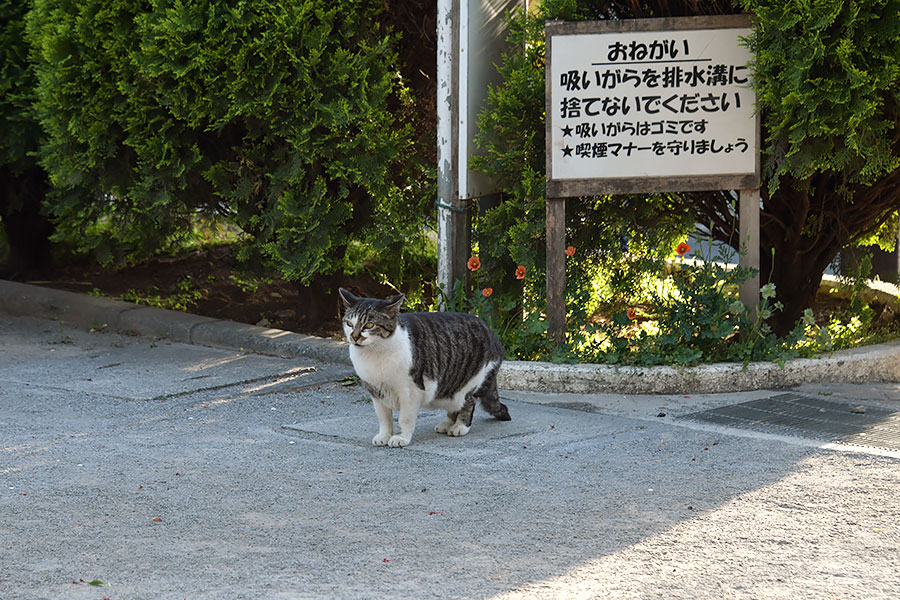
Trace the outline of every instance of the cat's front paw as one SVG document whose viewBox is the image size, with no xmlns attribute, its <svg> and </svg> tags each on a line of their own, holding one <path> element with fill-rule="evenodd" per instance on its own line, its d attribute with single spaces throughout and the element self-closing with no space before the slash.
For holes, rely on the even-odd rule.
<svg viewBox="0 0 900 600">
<path fill-rule="evenodd" d="M 451 427 L 455 424 L 455 421 L 449 419 L 445 419 L 445 420 L 435 426 L 435 432 L 444 434 L 448 432 Z"/>
<path fill-rule="evenodd" d="M 409 445 L 411 438 L 404 437 L 400 435 L 394 435 L 390 437 L 387 443 L 390 447 L 403 447 Z"/>
<path fill-rule="evenodd" d="M 390 439 L 391 439 L 392 435 L 391 433 L 378 433 L 372 440 L 372 444 L 375 446 L 384 446 L 388 444 Z"/>
<path fill-rule="evenodd" d="M 456 422 L 450 427 L 446 431 L 447 435 L 454 437 L 459 437 L 464 436 L 470 431 L 470 427 L 458 422 Z"/>
</svg>

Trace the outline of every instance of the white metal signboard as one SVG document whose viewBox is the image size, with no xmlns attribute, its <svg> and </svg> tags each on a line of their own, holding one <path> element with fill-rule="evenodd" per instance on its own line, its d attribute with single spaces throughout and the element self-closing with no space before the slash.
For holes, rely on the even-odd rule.
<svg viewBox="0 0 900 600">
<path fill-rule="evenodd" d="M 754 93 L 749 86 L 751 53 L 740 41 L 751 33 L 749 18 L 742 15 L 733 16 L 574 23 L 551 23 L 547 25 L 547 164 L 548 196 L 569 196 L 590 193 L 618 193 L 720 189 L 741 189 L 757 187 L 759 178 L 758 126 Z"/>
</svg>

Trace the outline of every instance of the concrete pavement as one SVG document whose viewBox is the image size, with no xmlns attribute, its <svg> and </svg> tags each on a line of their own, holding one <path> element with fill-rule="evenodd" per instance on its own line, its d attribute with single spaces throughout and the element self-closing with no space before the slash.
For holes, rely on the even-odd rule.
<svg viewBox="0 0 900 600">
<path fill-rule="evenodd" d="M 829 445 L 816 440 L 707 425 L 682 418 L 695 412 L 773 395 L 775 389 L 713 394 L 638 395 L 549 393 L 503 390 L 513 421 L 501 424 L 479 411 L 470 435 L 454 439 L 432 432 L 440 413 L 423 413 L 411 446 L 402 449 L 372 448 L 375 414 L 359 386 L 346 386 L 347 364 L 304 356 L 285 358 L 174 341 L 169 337 L 116 334 L 108 327 L 72 327 L 66 321 L 14 315 L 0 307 L 0 599 L 367 598 L 789 598 L 894 599 L 900 595 L 900 451 Z M 900 386 L 891 383 L 811 384 L 796 388 L 805 394 L 900 411 Z"/>
</svg>

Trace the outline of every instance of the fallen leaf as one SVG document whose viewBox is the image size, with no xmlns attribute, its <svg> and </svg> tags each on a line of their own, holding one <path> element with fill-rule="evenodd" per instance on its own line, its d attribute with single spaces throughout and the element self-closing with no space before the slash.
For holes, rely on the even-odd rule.
<svg viewBox="0 0 900 600">
<path fill-rule="evenodd" d="M 162 519 L 158 517 L 154 517 L 152 520 L 155 522 L 162 522 Z"/>
</svg>

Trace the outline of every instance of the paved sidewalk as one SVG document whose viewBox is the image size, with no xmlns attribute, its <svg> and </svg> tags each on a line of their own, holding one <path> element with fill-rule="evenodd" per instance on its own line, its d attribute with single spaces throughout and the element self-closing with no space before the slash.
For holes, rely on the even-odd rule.
<svg viewBox="0 0 900 600">
<path fill-rule="evenodd" d="M 502 391 L 514 420 L 503 424 L 478 411 L 472 433 L 457 440 L 433 432 L 439 413 L 422 414 L 411 446 L 399 450 L 370 446 L 377 423 L 360 387 L 343 385 L 349 366 L 302 357 L 282 358 L 145 337 L 79 329 L 51 320 L 0 313 L 0 598 L 44 599 L 441 598 L 682 598 L 687 599 L 758 598 L 900 599 L 900 452 L 823 444 L 816 440 L 704 425 L 682 418 L 690 414 L 782 393 L 775 390 L 706 395 L 589 395 Z M 900 385 L 876 384 L 809 384 L 795 390 L 860 408 L 877 407 L 900 412 Z"/>
</svg>

